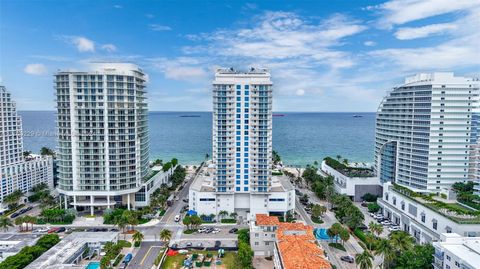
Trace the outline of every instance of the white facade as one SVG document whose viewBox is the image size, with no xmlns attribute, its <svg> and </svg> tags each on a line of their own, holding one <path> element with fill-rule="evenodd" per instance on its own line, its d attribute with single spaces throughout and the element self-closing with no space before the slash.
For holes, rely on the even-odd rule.
<svg viewBox="0 0 480 269">
<path fill-rule="evenodd" d="M 480 237 L 463 237 L 454 233 L 443 233 L 441 236 L 441 242 L 437 242 L 433 243 L 435 250 L 433 265 L 435 269 L 453 269 L 457 268 L 466 269 L 480 269 Z"/>
<path fill-rule="evenodd" d="M 352 200 L 357 202 L 362 200 L 362 196 L 367 193 L 370 193 L 374 195 L 381 196 L 382 194 L 382 187 L 380 183 L 379 178 L 375 176 L 369 177 L 350 177 L 345 175 L 334 169 L 326 164 L 326 161 L 322 161 L 321 166 L 321 170 L 325 173 L 333 177 L 335 191 L 340 194 L 344 194 L 352 198 Z"/>
<path fill-rule="evenodd" d="M 456 221 L 420 203 L 414 199 L 394 190 L 392 184 L 388 182 L 383 185 L 383 195 L 382 199 L 378 199 L 377 203 L 382 207 L 383 215 L 388 218 L 394 223 L 400 226 L 400 228 L 413 236 L 419 243 L 429 243 L 439 241 L 442 233 L 456 233 L 466 237 L 471 237 L 480 236 L 480 221 L 470 221 L 469 217 L 461 221 Z"/>
<path fill-rule="evenodd" d="M 250 195 L 247 193 L 219 193 L 215 191 L 214 178 L 208 174 L 205 167 L 191 184 L 189 191 L 189 208 L 196 211 L 200 215 L 208 215 L 213 214 L 218 216 L 220 211 L 224 210 L 230 213 L 235 212 L 241 217 L 248 220 L 254 220 L 256 214 L 270 214 L 283 215 L 287 212 L 295 209 L 295 191 L 293 185 L 289 182 L 288 178 L 274 176 L 271 180 L 271 191 L 262 195 Z"/>
<path fill-rule="evenodd" d="M 0 202 L 6 196 L 10 194 L 16 190 L 20 190 L 24 193 L 28 192 L 31 188 L 41 183 L 45 183 L 51 188 L 53 188 L 53 159 L 49 156 L 32 156 L 27 159 L 23 158 L 23 150 L 22 127 L 21 119 L 16 110 L 16 106 L 12 99 L 10 94 L 5 87 L 0 86 L 0 176 L 1 180 L 0 189 Z"/>
<path fill-rule="evenodd" d="M 255 221 L 250 221 L 250 243 L 253 253 L 254 251 L 254 256 L 267 256 L 265 257 L 273 256 L 275 247 L 276 239 L 276 231 L 279 225 L 256 225 Z"/>
<path fill-rule="evenodd" d="M 279 209 L 278 213 L 284 214 L 287 208 L 294 208 L 294 197 L 289 196 L 291 192 L 288 186 L 274 192 L 271 173 L 272 159 L 272 84 L 268 70 L 251 68 L 248 72 L 239 72 L 232 69 L 217 69 L 213 83 L 213 169 L 212 181 L 203 179 L 198 188 L 191 188 L 190 203 L 199 202 L 189 207 L 204 215 L 206 211 L 214 213 L 225 209 L 229 212 L 236 212 L 239 216 L 253 219 L 256 213 L 267 213 Z M 215 192 L 209 194 L 196 192 L 202 188 L 207 192 Z M 209 187 L 199 187 L 205 185 Z"/>
<path fill-rule="evenodd" d="M 463 77 L 456 77 L 451 73 L 433 73 L 431 74 L 420 74 L 405 79 L 405 84 L 393 89 L 384 99 L 378 108 L 376 124 L 375 155 L 376 172 L 382 182 L 392 181 L 416 191 L 427 192 L 437 192 L 441 189 L 446 188 L 459 181 L 472 180 L 471 166 L 478 166 L 478 160 L 474 151 L 478 147 L 477 138 L 477 110 L 479 106 L 479 80 Z"/>
<path fill-rule="evenodd" d="M 140 68 L 134 64 L 120 63 L 95 64 L 92 71 L 83 72 L 71 71 L 61 71 L 56 74 L 55 86 L 57 99 L 57 121 L 59 133 L 58 142 L 58 190 L 65 198 L 65 207 L 69 199 L 72 206 L 88 206 L 93 214 L 94 207 L 109 208 L 117 203 L 125 204 L 129 207 L 135 206 L 133 194 L 140 190 L 145 180 L 151 173 L 148 162 L 149 154 L 149 142 L 147 121 L 146 82 L 146 76 Z"/>
</svg>

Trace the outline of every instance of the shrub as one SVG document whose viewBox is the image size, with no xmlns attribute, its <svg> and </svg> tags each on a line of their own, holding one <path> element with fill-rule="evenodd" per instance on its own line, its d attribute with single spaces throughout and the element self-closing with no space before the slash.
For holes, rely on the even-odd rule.
<svg viewBox="0 0 480 269">
<path fill-rule="evenodd" d="M 368 204 L 368 211 L 374 213 L 378 212 L 380 210 L 380 206 L 375 202 L 373 203 Z"/>
<path fill-rule="evenodd" d="M 223 219 L 222 218 L 221 223 L 236 223 L 236 219 Z"/>
<path fill-rule="evenodd" d="M 346 251 L 345 247 L 341 244 L 339 243 L 329 243 L 328 245 L 331 247 L 344 251 Z"/>
<path fill-rule="evenodd" d="M 131 242 L 124 240 L 118 240 L 117 244 L 123 248 L 128 248 L 132 246 Z"/>
</svg>

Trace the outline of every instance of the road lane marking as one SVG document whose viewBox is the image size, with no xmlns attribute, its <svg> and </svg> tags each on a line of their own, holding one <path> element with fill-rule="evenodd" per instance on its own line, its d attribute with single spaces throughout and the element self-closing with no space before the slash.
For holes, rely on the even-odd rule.
<svg viewBox="0 0 480 269">
<path fill-rule="evenodd" d="M 146 254 L 144 256 L 140 263 L 140 265 L 144 265 L 143 264 L 145 260 L 148 256 L 152 248 L 161 248 L 161 246 L 151 246 L 148 250 Z"/>
</svg>

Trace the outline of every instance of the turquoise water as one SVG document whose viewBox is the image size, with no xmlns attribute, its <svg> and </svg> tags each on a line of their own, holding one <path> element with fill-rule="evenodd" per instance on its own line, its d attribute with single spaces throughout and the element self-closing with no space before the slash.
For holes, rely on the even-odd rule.
<svg viewBox="0 0 480 269">
<path fill-rule="evenodd" d="M 90 262 L 85 269 L 96 269 L 100 268 L 100 263 L 98 262 Z"/>
<path fill-rule="evenodd" d="M 314 229 L 314 234 L 316 238 L 316 239 L 321 240 L 331 240 L 330 236 L 327 233 L 327 229 L 323 228 L 317 228 L 319 229 Z M 333 238 L 337 240 L 339 239 L 338 235 Z"/>
<path fill-rule="evenodd" d="M 295 165 L 305 165 L 322 159 L 326 156 L 334 156 L 339 155 L 352 161 L 369 162 L 373 161 L 375 113 L 289 113 L 275 112 L 275 114 L 283 114 L 283 117 L 273 117 L 273 148 L 279 153 L 286 164 Z M 206 153 L 211 154 L 212 117 L 210 112 L 149 112 L 149 118 L 151 159 L 159 158 L 165 160 L 177 157 L 182 163 L 200 163 L 204 158 Z M 52 148 L 56 147 L 55 128 L 55 113 L 50 111 L 21 111 L 20 114 L 23 118 L 24 142 L 24 149 L 36 152 L 44 145 Z M 180 117 L 187 115 L 197 117 Z M 353 117 L 353 115 L 360 115 L 363 117 Z"/>
</svg>

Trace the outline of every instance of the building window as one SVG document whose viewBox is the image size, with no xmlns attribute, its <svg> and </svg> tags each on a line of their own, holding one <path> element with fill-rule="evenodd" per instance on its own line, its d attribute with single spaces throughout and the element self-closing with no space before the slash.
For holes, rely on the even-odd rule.
<svg viewBox="0 0 480 269">
<path fill-rule="evenodd" d="M 259 245 L 259 242 L 256 242 L 254 243 L 256 247 L 257 246 Z"/>
<path fill-rule="evenodd" d="M 265 242 L 265 246 L 269 246 L 269 243 L 271 242 Z"/>
<path fill-rule="evenodd" d="M 451 259 L 452 258 L 448 255 L 446 255 L 446 258 L 449 262 Z"/>
<path fill-rule="evenodd" d="M 255 233 L 255 237 L 259 237 L 259 233 Z"/>
<path fill-rule="evenodd" d="M 421 221 L 425 223 L 425 215 L 423 212 L 421 216 Z"/>
<path fill-rule="evenodd" d="M 432 226 L 434 230 L 437 230 L 437 227 L 438 225 L 436 221 L 434 221 Z"/>
</svg>

